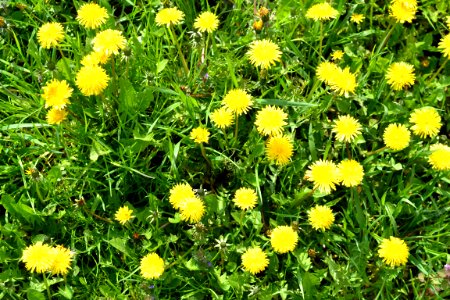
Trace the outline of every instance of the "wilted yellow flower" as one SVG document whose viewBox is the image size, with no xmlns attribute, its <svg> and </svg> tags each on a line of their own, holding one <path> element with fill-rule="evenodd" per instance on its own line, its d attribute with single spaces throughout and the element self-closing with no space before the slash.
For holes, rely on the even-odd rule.
<svg viewBox="0 0 450 300">
<path fill-rule="evenodd" d="M 293 145 L 291 141 L 287 136 L 281 135 L 274 136 L 270 136 L 268 140 L 266 146 L 266 154 L 270 161 L 275 161 L 277 165 L 282 165 L 287 164 L 292 156 L 293 152 Z"/>
<path fill-rule="evenodd" d="M 77 19 L 80 23 L 80 24 L 89 29 L 94 29 L 99 27 L 107 21 L 108 15 L 107 10 L 103 7 L 102 7 L 95 3 L 86 3 L 81 6 L 77 12 Z"/>
<path fill-rule="evenodd" d="M 190 134 L 190 138 L 194 140 L 195 142 L 200 144 L 203 143 L 208 143 L 209 139 L 210 131 L 209 133 L 208 129 L 202 127 L 193 128 Z"/>
<path fill-rule="evenodd" d="M 47 113 L 47 117 L 46 117 L 48 124 L 52 125 L 55 124 L 59 124 L 66 119 L 68 113 L 67 112 L 65 109 L 61 109 L 51 108 Z"/>
<path fill-rule="evenodd" d="M 352 14 L 351 18 L 350 19 L 351 21 L 356 23 L 359 24 L 363 21 L 365 17 L 363 16 L 365 15 L 359 14 Z"/>
<path fill-rule="evenodd" d="M 193 189 L 189 184 L 185 183 L 180 183 L 182 184 L 178 184 L 171 188 L 170 192 L 169 201 L 175 209 L 180 209 L 182 204 L 184 200 L 188 198 L 192 198 L 196 197 L 195 193 Z"/>
<path fill-rule="evenodd" d="M 54 258 L 53 251 L 51 247 L 41 242 L 38 242 L 35 244 L 27 247 L 23 252 L 21 260 L 25 263 L 26 269 L 32 272 L 43 273 L 49 270 L 52 265 Z"/>
<path fill-rule="evenodd" d="M 298 235 L 296 231 L 292 227 L 288 226 L 278 226 L 271 231 L 270 238 L 271 244 L 275 252 L 282 254 L 294 250 L 297 244 L 298 240 Z"/>
<path fill-rule="evenodd" d="M 333 82 L 337 72 L 338 72 L 340 68 L 334 63 L 328 61 L 324 61 L 319 64 L 316 70 L 316 74 L 319 79 L 327 84 L 331 84 L 331 82 Z"/>
<path fill-rule="evenodd" d="M 96 35 L 92 41 L 93 43 L 93 47 L 94 51 L 102 53 L 106 53 L 108 55 L 114 54 L 118 54 L 120 49 L 124 49 L 126 46 L 126 40 L 123 36 L 121 31 L 117 30 L 109 29 L 100 32 Z"/>
<path fill-rule="evenodd" d="M 70 249 L 65 248 L 64 246 L 59 245 L 53 248 L 52 247 L 53 261 L 50 270 L 53 274 L 60 275 L 66 275 L 71 267 L 71 262 L 73 254 L 70 250 Z"/>
<path fill-rule="evenodd" d="M 306 17 L 312 19 L 316 20 L 314 21 L 321 20 L 319 21 L 333 19 L 338 15 L 338 11 L 335 9 L 329 4 L 325 2 L 324 3 L 316 4 L 309 8 L 306 13 Z"/>
<path fill-rule="evenodd" d="M 410 131 L 404 125 L 400 124 L 389 124 L 387 128 L 386 128 L 384 132 L 383 137 L 384 142 L 388 148 L 398 151 L 408 147 L 410 140 Z"/>
<path fill-rule="evenodd" d="M 238 189 L 235 193 L 235 195 L 232 201 L 237 205 L 240 209 L 245 210 L 254 208 L 257 203 L 258 198 L 255 191 L 254 190 L 250 188 L 245 188 L 243 187 Z"/>
<path fill-rule="evenodd" d="M 218 18 L 214 13 L 208 11 L 201 13 L 195 20 L 194 24 L 194 28 L 198 29 L 201 33 L 206 31 L 210 33 L 214 31 L 218 28 L 219 23 L 219 19 Z"/>
<path fill-rule="evenodd" d="M 411 128 L 415 135 L 419 135 L 422 139 L 428 136 L 432 137 L 436 136 L 439 132 L 442 125 L 440 116 L 435 108 L 431 107 L 424 107 L 420 108 L 414 110 L 411 115 L 409 120 L 413 125 Z"/>
<path fill-rule="evenodd" d="M 309 170 L 305 174 L 305 178 L 309 181 L 314 182 L 314 188 L 319 190 L 320 192 L 328 194 L 335 189 L 335 185 L 340 182 L 340 177 L 339 170 L 335 163 L 331 161 L 325 160 L 318 160 L 309 166 Z"/>
<path fill-rule="evenodd" d="M 269 105 L 257 112 L 256 117 L 255 124 L 259 133 L 263 135 L 276 135 L 281 134 L 283 126 L 287 124 L 285 120 L 287 119 L 288 115 L 280 108 Z"/>
<path fill-rule="evenodd" d="M 364 175 L 364 170 L 361 164 L 355 160 L 349 159 L 348 160 L 344 160 L 339 163 L 337 167 L 338 167 L 340 178 L 341 183 L 345 186 L 348 187 L 353 187 L 358 185 L 362 182 Z"/>
<path fill-rule="evenodd" d="M 357 85 L 356 82 L 356 78 L 355 74 L 351 73 L 349 68 L 342 69 L 338 68 L 336 75 L 332 77 L 332 79 L 330 83 L 331 88 L 335 91 L 340 95 L 344 95 L 347 97 L 349 93 L 354 93 L 355 90 Z"/>
<path fill-rule="evenodd" d="M 350 142 L 354 140 L 354 138 L 360 134 L 362 128 L 360 123 L 354 118 L 349 115 L 345 115 L 343 116 L 339 116 L 337 120 L 334 121 L 332 128 L 332 132 L 336 133 L 336 139 L 342 142 Z"/>
<path fill-rule="evenodd" d="M 268 266 L 269 262 L 269 261 L 266 254 L 259 246 L 255 246 L 255 247 L 248 248 L 242 255 L 241 257 L 244 270 L 249 272 L 253 274 L 256 274 L 263 271 Z"/>
<path fill-rule="evenodd" d="M 37 34 L 38 40 L 38 41 L 42 47 L 48 49 L 52 47 L 53 46 L 57 46 L 64 38 L 64 31 L 63 27 L 60 23 L 54 22 L 50 22 L 52 23 L 46 23 L 42 25 L 39 29 Z"/>
<path fill-rule="evenodd" d="M 428 160 L 432 167 L 434 169 L 442 171 L 446 171 L 450 170 L 450 147 L 441 144 L 437 144 L 430 147 L 432 152 L 429 156 Z"/>
<path fill-rule="evenodd" d="M 252 42 L 249 47 L 247 54 L 252 64 L 257 67 L 261 67 L 263 69 L 267 69 L 274 65 L 276 61 L 280 61 L 282 52 L 280 50 L 278 45 L 267 39 L 257 40 Z"/>
<path fill-rule="evenodd" d="M 246 114 L 249 109 L 252 105 L 252 100 L 251 95 L 247 94 L 245 90 L 239 89 L 231 89 L 225 96 L 222 101 L 222 104 L 228 109 L 233 112 L 237 115 L 239 115 L 243 113 Z"/>
<path fill-rule="evenodd" d="M 441 39 L 438 45 L 438 48 L 441 49 L 442 54 L 443 52 L 444 57 L 446 57 L 450 58 L 450 34 L 447 34 Z"/>
<path fill-rule="evenodd" d="M 141 259 L 140 266 L 141 275 L 145 278 L 148 279 L 156 279 L 160 277 L 163 273 L 164 271 L 164 261 L 158 254 L 154 253 L 149 253 Z"/>
<path fill-rule="evenodd" d="M 252 26 L 254 30 L 258 33 L 262 30 L 263 26 L 264 25 L 263 20 L 259 19 L 259 20 L 254 21 L 253 26 Z"/>
<path fill-rule="evenodd" d="M 404 241 L 398 238 L 392 236 L 388 239 L 383 239 L 379 247 L 378 253 L 385 263 L 393 267 L 404 265 L 406 264 L 409 256 L 409 251 L 408 247 Z"/>
<path fill-rule="evenodd" d="M 331 209 L 327 206 L 316 205 L 315 207 L 308 211 L 308 220 L 312 227 L 317 230 L 325 230 L 330 228 L 333 223 L 335 219 L 335 218 Z"/>
<path fill-rule="evenodd" d="M 183 21 L 184 17 L 184 13 L 177 8 L 175 7 L 171 7 L 173 8 L 165 8 L 160 10 L 157 14 L 155 18 L 155 21 L 159 27 L 165 25 L 168 27 L 171 25 L 177 25 Z"/>
<path fill-rule="evenodd" d="M 406 86 L 410 86 L 413 85 L 415 80 L 414 67 L 410 64 L 403 62 L 398 62 L 390 65 L 387 71 L 386 76 L 387 82 L 391 85 L 394 90 L 400 90 Z"/>
<path fill-rule="evenodd" d="M 76 84 L 82 93 L 82 94 L 86 96 L 97 95 L 101 94 L 108 85 L 109 80 L 109 76 L 107 75 L 105 70 L 101 67 L 97 65 L 82 66 L 76 75 Z"/>
<path fill-rule="evenodd" d="M 180 209 L 181 219 L 185 221 L 187 221 L 191 223 L 198 223 L 201 219 L 203 216 L 205 212 L 205 207 L 202 200 L 199 198 L 195 196 L 196 197 L 187 198 L 183 200 L 180 204 Z"/>
<path fill-rule="evenodd" d="M 344 55 L 344 52 L 341 50 L 335 50 L 331 55 L 331 56 L 334 61 L 342 59 Z"/>
<path fill-rule="evenodd" d="M 123 225 L 134 217 L 132 214 L 134 212 L 126 206 L 124 206 L 119 208 L 115 215 L 115 220 L 116 220 Z"/>
<path fill-rule="evenodd" d="M 44 86 L 43 88 L 44 94 L 43 92 L 42 96 L 45 101 L 45 108 L 52 107 L 57 109 L 61 109 L 65 108 L 66 104 L 70 103 L 69 98 L 71 97 L 73 90 L 68 84 L 66 80 L 61 80 L 53 79 Z"/>
<path fill-rule="evenodd" d="M 396 21 L 400 23 L 409 22 L 411 23 L 415 16 L 417 9 L 417 1 L 415 0 L 392 0 L 390 9 L 391 13 L 390 13 L 396 20 Z"/>
</svg>

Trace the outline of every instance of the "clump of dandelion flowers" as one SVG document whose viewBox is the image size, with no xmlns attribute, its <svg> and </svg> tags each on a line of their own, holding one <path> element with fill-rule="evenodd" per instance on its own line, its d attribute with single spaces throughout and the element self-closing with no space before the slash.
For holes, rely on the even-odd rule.
<svg viewBox="0 0 450 300">
<path fill-rule="evenodd" d="M 405 149 L 409 145 L 410 139 L 410 131 L 404 125 L 400 124 L 389 124 L 387 128 L 386 128 L 384 132 L 383 137 L 384 142 L 387 147 L 393 150 L 398 151 Z"/>
<path fill-rule="evenodd" d="M 242 265 L 245 271 L 247 271 L 253 274 L 256 274 L 261 272 L 265 270 L 269 263 L 269 261 L 266 254 L 259 246 L 255 246 L 255 247 L 248 248 L 242 255 L 241 257 L 242 261 Z"/>
<path fill-rule="evenodd" d="M 257 67 L 261 67 L 263 69 L 267 69 L 276 64 L 274 62 L 280 61 L 282 52 L 280 50 L 278 45 L 267 39 L 260 40 L 254 41 L 250 44 L 247 55 L 253 65 Z"/>
<path fill-rule="evenodd" d="M 398 238 L 392 236 L 388 239 L 383 239 L 379 247 L 378 252 L 379 256 L 383 259 L 384 262 L 392 267 L 400 266 L 406 264 L 409 256 L 409 251 L 408 247 L 404 241 Z"/>
<path fill-rule="evenodd" d="M 51 108 L 47 113 L 46 119 L 47 119 L 48 124 L 52 125 L 55 124 L 59 124 L 66 119 L 66 118 L 68 114 L 66 110 L 64 109 Z"/>
<path fill-rule="evenodd" d="M 325 230 L 330 228 L 333 223 L 335 219 L 335 218 L 331 209 L 327 206 L 316 205 L 316 206 L 308 211 L 308 220 L 312 227 L 316 230 Z"/>
<path fill-rule="evenodd" d="M 199 198 L 195 196 L 196 197 L 185 198 L 181 204 L 180 205 L 180 210 L 181 218 L 183 221 L 187 221 L 191 223 L 198 223 L 201 219 L 203 216 L 205 212 L 205 207 L 203 201 Z"/>
<path fill-rule="evenodd" d="M 72 94 L 73 90 L 68 84 L 66 80 L 61 80 L 53 79 L 44 86 L 43 89 L 44 93 L 41 95 L 45 101 L 45 108 L 52 107 L 57 109 L 61 109 L 65 108 L 66 104 L 70 103 L 69 100 Z"/>
<path fill-rule="evenodd" d="M 338 15 L 338 11 L 335 9 L 329 4 L 325 2 L 323 3 L 315 4 L 308 9 L 306 13 L 306 17 L 310 19 L 314 19 L 316 21 L 320 20 L 321 21 L 325 20 L 334 19 Z"/>
<path fill-rule="evenodd" d="M 351 187 L 358 186 L 362 182 L 364 175 L 364 170 L 361 164 L 355 160 L 349 159 L 348 160 L 344 160 L 339 163 L 337 167 L 338 167 L 340 178 L 341 184 L 347 187 Z"/>
<path fill-rule="evenodd" d="M 190 134 L 190 138 L 195 142 L 200 144 L 203 143 L 208 143 L 209 139 L 210 131 L 209 133 L 208 129 L 202 127 L 193 128 Z"/>
<path fill-rule="evenodd" d="M 441 49 L 442 54 L 443 52 L 444 57 L 446 57 L 450 58 L 450 34 L 447 34 L 441 39 L 438 45 L 438 48 Z"/>
<path fill-rule="evenodd" d="M 216 30 L 217 30 L 219 24 L 219 20 L 217 16 L 213 13 L 208 11 L 204 12 L 202 12 L 195 20 L 194 24 L 194 28 L 198 29 L 201 32 L 206 32 L 211 33 Z"/>
<path fill-rule="evenodd" d="M 235 193 L 233 200 L 232 200 L 240 209 L 245 210 L 254 208 L 257 203 L 258 198 L 254 189 L 242 187 L 238 189 Z"/>
<path fill-rule="evenodd" d="M 107 75 L 105 70 L 101 67 L 97 65 L 88 65 L 80 68 L 80 69 L 76 75 L 76 84 L 81 91 L 83 95 L 87 96 L 96 95 L 100 95 L 108 85 L 109 80 L 109 76 Z"/>
<path fill-rule="evenodd" d="M 441 171 L 446 171 L 450 170 L 450 147 L 441 144 L 437 144 L 430 147 L 431 153 L 428 158 L 428 160 L 431 165 L 433 169 Z"/>
<path fill-rule="evenodd" d="M 53 274 L 60 275 L 66 275 L 71 267 L 70 267 L 72 259 L 73 254 L 70 250 L 70 249 L 65 248 L 64 246 L 58 245 L 52 249 L 53 255 L 53 261 L 50 270 Z"/>
<path fill-rule="evenodd" d="M 286 125 L 286 120 L 288 116 L 281 108 L 274 107 L 274 106 L 269 105 L 257 112 L 256 117 L 255 124 L 259 133 L 263 135 L 268 135 L 268 136 L 281 134 L 282 130 L 282 127 Z"/>
<path fill-rule="evenodd" d="M 189 184 L 185 183 L 179 183 L 181 184 L 177 184 L 171 188 L 170 192 L 169 201 L 174 208 L 176 209 L 180 209 L 182 204 L 184 200 L 188 198 L 192 198 L 196 196 L 194 191 L 192 187 Z"/>
<path fill-rule="evenodd" d="M 123 225 L 134 217 L 132 214 L 133 214 L 133 211 L 126 206 L 124 206 L 119 208 L 115 215 L 115 220 L 116 220 Z"/>
<path fill-rule="evenodd" d="M 89 29 L 95 29 L 99 27 L 107 21 L 108 15 L 106 8 L 102 7 L 95 3 L 86 3 L 81 6 L 77 12 L 77 16 L 76 18 L 80 23 L 83 26 Z"/>
<path fill-rule="evenodd" d="M 331 84 L 334 80 L 334 78 L 339 69 L 339 68 L 335 63 L 327 61 L 325 61 L 320 63 L 317 67 L 316 72 L 318 79 L 326 83 L 327 84 Z"/>
<path fill-rule="evenodd" d="M 417 9 L 417 1 L 415 0 L 392 0 L 391 3 L 390 11 L 390 15 L 395 18 L 395 19 L 398 23 L 402 23 L 407 22 L 411 23 L 415 16 Z"/>
<path fill-rule="evenodd" d="M 296 231 L 292 227 L 288 226 L 278 226 L 273 229 L 270 235 L 270 241 L 273 248 L 277 253 L 281 254 L 289 252 L 294 250 L 297 244 L 298 240 L 298 235 Z"/>
<path fill-rule="evenodd" d="M 293 145 L 291 141 L 287 136 L 281 135 L 274 136 L 270 136 L 266 144 L 266 154 L 270 161 L 275 161 L 277 165 L 283 165 L 287 164 L 292 156 L 293 152 Z"/>
<path fill-rule="evenodd" d="M 349 68 L 342 69 L 338 68 L 337 72 L 332 78 L 332 79 L 329 84 L 330 84 L 331 88 L 335 91 L 340 95 L 344 95 L 347 97 L 349 93 L 354 93 L 355 90 L 357 85 L 356 80 L 356 75 L 351 72 Z"/>
<path fill-rule="evenodd" d="M 351 18 L 349 19 L 353 22 L 357 24 L 360 24 L 364 19 L 365 18 L 363 14 L 352 14 Z"/>
<path fill-rule="evenodd" d="M 241 89 L 233 89 L 229 91 L 228 92 L 222 100 L 222 105 L 237 115 L 246 114 L 252 105 L 253 104 L 251 95 L 248 94 L 245 90 Z"/>
<path fill-rule="evenodd" d="M 126 40 L 123 36 L 121 31 L 117 30 L 109 29 L 100 32 L 96 35 L 92 41 L 94 51 L 102 53 L 111 54 L 118 54 L 120 50 L 126 48 Z"/>
<path fill-rule="evenodd" d="M 162 26 L 166 25 L 168 27 L 171 25 L 177 25 L 183 21 L 184 17 L 184 13 L 177 8 L 175 7 L 171 7 L 173 8 L 165 8 L 160 10 L 157 14 L 155 18 L 155 22 L 156 22 L 158 26 Z"/>
<path fill-rule="evenodd" d="M 142 276 L 147 279 L 156 279 L 158 278 L 163 274 L 164 270 L 164 261 L 158 254 L 154 253 L 149 253 L 141 259 L 140 266 L 140 271 Z"/>
<path fill-rule="evenodd" d="M 306 171 L 305 176 L 306 179 L 314 183 L 314 188 L 319 190 L 320 192 L 328 194 L 335 189 L 335 185 L 340 182 L 340 177 L 339 170 L 335 163 L 331 161 L 325 160 L 318 160 L 308 167 L 310 169 Z"/>
<path fill-rule="evenodd" d="M 50 270 L 54 259 L 54 255 L 53 251 L 51 247 L 41 242 L 37 242 L 36 244 L 29 246 L 23 251 L 21 259 L 25 264 L 26 269 L 32 272 L 43 273 Z"/>
<path fill-rule="evenodd" d="M 39 44 L 44 48 L 48 49 L 54 46 L 56 46 L 63 40 L 64 36 L 64 31 L 63 27 L 60 23 L 54 22 L 50 22 L 52 23 L 46 23 L 41 26 L 38 31 L 37 35 Z"/>
<path fill-rule="evenodd" d="M 431 107 L 425 107 L 416 109 L 412 112 L 409 120 L 413 125 L 411 128 L 414 134 L 418 135 L 422 138 L 428 137 L 432 137 L 436 136 L 439 132 L 442 125 L 440 116 L 435 108 Z"/>
<path fill-rule="evenodd" d="M 357 136 L 361 133 L 362 128 L 360 123 L 356 119 L 349 115 L 345 115 L 343 116 L 339 116 L 337 120 L 334 121 L 332 128 L 332 132 L 336 133 L 336 139 L 342 142 L 352 142 L 355 138 Z"/>
<path fill-rule="evenodd" d="M 410 64 L 403 62 L 397 62 L 390 65 L 387 71 L 386 76 L 387 81 L 391 86 L 395 90 L 400 90 L 406 87 L 413 85 L 415 80 L 414 67 Z"/>
</svg>

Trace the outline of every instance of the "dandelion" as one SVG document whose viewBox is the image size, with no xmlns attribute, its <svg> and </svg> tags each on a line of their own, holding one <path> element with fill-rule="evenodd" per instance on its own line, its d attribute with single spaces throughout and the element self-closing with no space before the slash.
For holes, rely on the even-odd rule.
<svg viewBox="0 0 450 300">
<path fill-rule="evenodd" d="M 325 230 L 330 228 L 333 223 L 335 219 L 335 218 L 331 209 L 327 206 L 316 205 L 315 207 L 308 211 L 308 220 L 312 227 L 317 230 Z"/>
<path fill-rule="evenodd" d="M 255 124 L 259 133 L 263 135 L 279 135 L 282 131 L 282 127 L 287 124 L 285 120 L 287 119 L 288 115 L 280 108 L 269 105 L 260 110 L 256 115 Z"/>
<path fill-rule="evenodd" d="M 67 271 L 72 267 L 70 267 L 73 254 L 71 251 L 63 246 L 59 245 L 60 246 L 57 246 L 52 249 L 53 255 L 53 261 L 50 270 L 53 274 L 66 276 L 65 275 L 69 272 Z"/>
<path fill-rule="evenodd" d="M 25 263 L 26 269 L 32 272 L 43 273 L 47 271 L 51 268 L 54 258 L 53 251 L 51 247 L 41 242 L 38 242 L 35 244 L 27 247 L 23 252 L 21 260 Z"/>
<path fill-rule="evenodd" d="M 95 3 L 86 3 L 81 6 L 77 12 L 77 17 L 75 18 L 79 21 L 81 25 L 89 29 L 94 29 L 99 27 L 107 21 L 108 15 L 107 10 L 103 7 L 102 7 Z"/>
<path fill-rule="evenodd" d="M 433 169 L 441 171 L 446 171 L 450 170 L 450 147 L 441 144 L 437 144 L 430 147 L 432 152 L 429 156 L 428 160 L 430 164 L 431 164 Z"/>
<path fill-rule="evenodd" d="M 339 116 L 337 120 L 334 121 L 332 128 L 332 132 L 336 133 L 336 139 L 342 142 L 352 142 L 355 138 L 357 136 L 361 133 L 362 128 L 360 123 L 356 119 L 349 115 L 345 115 L 343 116 Z"/>
<path fill-rule="evenodd" d="M 84 66 L 95 66 L 101 64 L 105 64 L 108 60 L 110 56 L 105 52 L 96 52 L 94 51 L 83 57 L 80 63 Z"/>
<path fill-rule="evenodd" d="M 191 223 L 198 223 L 201 219 L 203 216 L 205 212 L 205 207 L 202 200 L 199 198 L 195 196 L 196 197 L 185 198 L 180 204 L 180 208 L 181 218 L 183 221 L 187 221 Z"/>
<path fill-rule="evenodd" d="M 194 140 L 195 142 L 200 144 L 203 143 L 208 143 L 209 139 L 210 131 L 209 133 L 208 129 L 202 127 L 193 128 L 190 134 L 190 138 Z"/>
<path fill-rule="evenodd" d="M 326 61 L 324 61 L 319 64 L 316 70 L 316 74 L 319 80 L 324 82 L 327 84 L 331 84 L 329 83 L 334 82 L 334 78 L 339 70 L 339 67 L 334 63 Z"/>
<path fill-rule="evenodd" d="M 106 53 L 107 55 L 118 54 L 119 49 L 124 49 L 126 45 L 126 40 L 123 36 L 121 31 L 117 30 L 109 29 L 100 32 L 94 37 L 93 41 L 93 47 L 94 51 L 102 53 Z"/>
<path fill-rule="evenodd" d="M 244 113 L 245 115 L 252 105 L 252 99 L 251 97 L 245 90 L 241 89 L 231 89 L 225 96 L 222 101 L 222 104 L 228 109 L 233 112 L 237 115 L 239 115 L 243 113 Z"/>
<path fill-rule="evenodd" d="M 309 8 L 306 13 L 306 17 L 310 19 L 314 19 L 316 21 L 320 20 L 321 21 L 325 20 L 334 19 L 338 15 L 338 11 L 335 9 L 329 4 L 325 2 L 324 3 L 316 4 Z"/>
<path fill-rule="evenodd" d="M 266 154 L 270 161 L 275 161 L 279 165 L 287 164 L 292 156 L 293 152 L 293 145 L 291 141 L 287 136 L 281 135 L 271 136 L 267 142 L 266 147 Z"/>
<path fill-rule="evenodd" d="M 217 109 L 211 113 L 210 117 L 212 122 L 218 127 L 222 129 L 226 128 L 232 124 L 234 120 L 234 116 L 232 112 L 226 107 L 222 107 L 218 109 Z"/>
<path fill-rule="evenodd" d="M 119 208 L 115 215 L 115 220 L 116 220 L 123 225 L 134 217 L 132 214 L 134 212 L 126 206 L 124 206 Z"/>
<path fill-rule="evenodd" d="M 389 124 L 387 128 L 386 128 L 384 132 L 383 137 L 384 142 L 387 147 L 393 150 L 398 151 L 405 149 L 409 145 L 410 139 L 410 131 L 404 125 L 400 124 Z"/>
<path fill-rule="evenodd" d="M 388 239 L 383 239 L 379 247 L 378 253 L 385 263 L 393 267 L 404 265 L 406 264 L 409 256 L 409 251 L 408 247 L 404 241 L 398 238 L 392 236 Z"/>
<path fill-rule="evenodd" d="M 257 197 L 256 193 L 253 189 L 249 188 L 245 188 L 243 187 L 238 189 L 235 193 L 235 195 L 232 201 L 237 205 L 240 209 L 245 210 L 254 208 L 257 203 L 258 198 Z"/>
<path fill-rule="evenodd" d="M 255 21 L 254 22 L 252 26 L 254 30 L 258 33 L 262 30 L 263 26 L 264 25 L 263 20 L 260 19 Z"/>
<path fill-rule="evenodd" d="M 417 1 L 415 0 L 392 0 L 391 3 L 390 11 L 390 15 L 394 17 L 398 23 L 402 23 L 407 22 L 411 23 L 415 16 L 417 9 Z"/>
<path fill-rule="evenodd" d="M 214 31 L 218 28 L 219 22 L 218 18 L 214 13 L 208 11 L 201 13 L 195 20 L 194 24 L 194 28 L 198 29 L 201 33 L 202 32 L 208 31 L 206 32 L 211 33 Z"/>
<path fill-rule="evenodd" d="M 160 10 L 157 14 L 155 18 L 155 21 L 159 27 L 160 26 L 166 25 L 168 27 L 171 25 L 177 25 L 181 23 L 183 21 L 184 17 L 184 13 L 177 8 L 175 7 L 171 7 L 173 8 L 165 8 Z"/>
<path fill-rule="evenodd" d="M 340 177 L 339 170 L 335 163 L 331 161 L 325 160 L 318 160 L 309 166 L 309 170 L 306 171 L 305 178 L 310 181 L 314 183 L 314 188 L 319 190 L 320 192 L 328 194 L 335 189 L 335 185 L 339 183 Z"/>
<path fill-rule="evenodd" d="M 154 253 L 149 253 L 141 259 L 140 266 L 141 275 L 145 278 L 148 279 L 156 279 L 160 277 L 163 273 L 164 271 L 164 261 L 158 254 Z"/>
<path fill-rule="evenodd" d="M 38 40 L 38 41 L 42 47 L 48 49 L 52 47 L 52 46 L 56 46 L 63 40 L 64 36 L 64 31 L 63 27 L 60 23 L 54 22 L 50 22 L 52 23 L 46 23 L 42 25 L 39 29 L 37 34 Z"/>
<path fill-rule="evenodd" d="M 411 128 L 414 134 L 419 135 L 422 139 L 428 136 L 432 137 L 436 136 L 439 132 L 442 125 L 440 116 L 435 108 L 431 107 L 424 107 L 420 108 L 414 110 L 411 115 L 409 121 L 414 124 Z"/>
<path fill-rule="evenodd" d="M 350 159 L 348 160 L 344 160 L 339 163 L 337 167 L 338 167 L 340 178 L 341 183 L 345 186 L 348 187 L 353 187 L 358 185 L 362 182 L 364 175 L 364 170 L 361 164 L 354 160 Z"/>
<path fill-rule="evenodd" d="M 97 65 L 87 65 L 89 66 L 84 66 L 80 69 L 76 75 L 76 84 L 81 91 L 83 95 L 87 96 L 96 95 L 100 95 L 108 85 L 109 80 L 109 76 L 107 75 L 105 70 L 101 67 Z"/>
<path fill-rule="evenodd" d="M 253 274 L 256 274 L 261 272 L 265 270 L 269 263 L 269 261 L 266 254 L 259 246 L 255 246 L 255 247 L 248 248 L 242 255 L 241 257 L 244 270 L 249 272 Z"/>
<path fill-rule="evenodd" d="M 444 57 L 449 57 L 450 59 L 450 34 L 447 34 L 441 39 L 438 45 L 438 48 L 441 49 L 442 54 L 443 52 Z"/>
<path fill-rule="evenodd" d="M 405 87 L 413 85 L 415 80 L 414 67 L 410 64 L 403 62 L 397 62 L 390 65 L 387 71 L 386 76 L 387 81 L 391 86 L 395 90 L 400 90 Z"/>
<path fill-rule="evenodd" d="M 170 192 L 169 201 L 174 208 L 176 209 L 180 209 L 182 204 L 186 198 L 193 198 L 196 196 L 194 191 L 192 187 L 189 184 L 185 183 L 180 183 L 182 184 L 178 184 L 171 188 Z"/>
<path fill-rule="evenodd" d="M 292 227 L 288 226 L 278 226 L 272 230 L 270 237 L 271 244 L 275 251 L 276 252 L 281 254 L 289 252 L 294 250 L 297 244 L 298 240 L 298 235 L 296 231 L 294 231 Z"/>
<path fill-rule="evenodd" d="M 66 119 L 68 113 L 67 112 L 65 109 L 61 109 L 51 108 L 48 112 L 46 117 L 48 124 L 52 125 L 55 124 L 59 124 Z"/>
<path fill-rule="evenodd" d="M 355 74 L 351 73 L 349 68 L 342 69 L 338 68 L 337 72 L 332 78 L 331 83 L 330 81 L 331 88 L 335 91 L 340 95 L 345 95 L 347 98 L 349 93 L 354 93 L 355 90 L 357 85 L 356 82 L 356 78 Z"/>
<path fill-rule="evenodd" d="M 356 23 L 359 24 L 363 21 L 365 17 L 363 16 L 365 15 L 359 14 L 352 14 L 351 18 L 350 19 L 351 21 Z"/>
<path fill-rule="evenodd" d="M 250 44 L 247 55 L 253 65 L 257 67 L 261 67 L 263 69 L 269 69 L 273 64 L 274 66 L 276 61 L 280 61 L 282 52 L 280 50 L 278 45 L 267 39 L 260 40 L 254 41 Z"/>
<path fill-rule="evenodd" d="M 345 53 L 341 50 L 335 50 L 331 55 L 331 56 L 334 61 L 341 60 L 343 58 L 344 54 Z"/>
<path fill-rule="evenodd" d="M 45 108 L 52 107 L 57 109 L 61 109 L 65 108 L 66 104 L 70 104 L 69 99 L 71 97 L 73 90 L 68 84 L 66 80 L 61 80 L 53 79 L 42 88 L 44 92 L 42 95 L 45 101 Z"/>
</svg>

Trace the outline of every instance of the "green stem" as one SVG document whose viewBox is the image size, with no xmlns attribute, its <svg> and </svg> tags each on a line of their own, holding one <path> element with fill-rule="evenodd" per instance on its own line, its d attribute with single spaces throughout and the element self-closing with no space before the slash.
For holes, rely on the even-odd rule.
<svg viewBox="0 0 450 300">
<path fill-rule="evenodd" d="M 391 22 L 388 27 L 387 32 L 382 42 L 378 47 L 376 51 L 376 54 L 378 54 L 387 43 L 389 39 L 392 34 L 396 24 Z"/>
<path fill-rule="evenodd" d="M 189 70 L 188 65 L 184 56 L 181 50 L 180 46 L 178 42 L 178 38 L 173 27 L 170 27 L 170 30 L 172 34 L 172 37 L 176 46 L 180 57 L 182 61 L 183 66 L 186 74 L 187 75 L 189 74 Z"/>
<path fill-rule="evenodd" d="M 235 113 L 235 121 L 236 119 L 235 130 L 234 135 L 235 139 L 235 143 L 237 142 L 238 138 L 238 115 L 239 114 Z"/>
<path fill-rule="evenodd" d="M 201 145 L 200 143 L 201 153 L 203 157 L 207 163 L 207 164 L 210 169 L 211 171 L 212 169 L 212 164 L 208 157 L 206 156 L 206 152 L 204 147 L 202 143 Z"/>
<path fill-rule="evenodd" d="M 370 156 L 374 154 L 376 154 L 383 151 L 387 149 L 387 146 L 381 148 L 380 149 L 369 152 L 366 153 L 365 156 Z"/>
<path fill-rule="evenodd" d="M 50 300 L 52 298 L 48 283 L 47 278 L 45 274 L 43 274 L 44 282 L 46 287 L 48 299 Z"/>
<path fill-rule="evenodd" d="M 239 224 L 240 222 L 240 231 L 245 238 L 246 236 L 245 231 L 243 229 L 243 223 L 245 214 L 245 210 L 242 210 L 241 213 L 240 220 Z"/>
<path fill-rule="evenodd" d="M 323 24 L 324 23 L 320 22 L 320 36 L 319 51 L 319 61 L 322 56 L 322 51 L 323 35 Z"/>
<path fill-rule="evenodd" d="M 429 82 L 433 81 L 442 70 L 445 66 L 449 60 L 448 57 L 445 61 L 440 67 L 434 74 L 430 79 Z"/>
</svg>

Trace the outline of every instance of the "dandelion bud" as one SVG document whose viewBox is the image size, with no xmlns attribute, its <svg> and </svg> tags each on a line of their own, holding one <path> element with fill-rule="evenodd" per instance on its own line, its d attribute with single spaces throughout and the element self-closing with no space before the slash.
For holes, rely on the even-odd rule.
<svg viewBox="0 0 450 300">
<path fill-rule="evenodd" d="M 260 33 L 264 24 L 262 20 L 260 19 L 256 21 L 253 24 L 253 29 L 257 32 L 255 33 Z"/>
<path fill-rule="evenodd" d="M 258 12 L 258 14 L 262 20 L 263 21 L 268 21 L 269 19 L 269 12 L 271 12 L 267 8 L 263 6 L 262 8 L 261 6 Z"/>
</svg>

